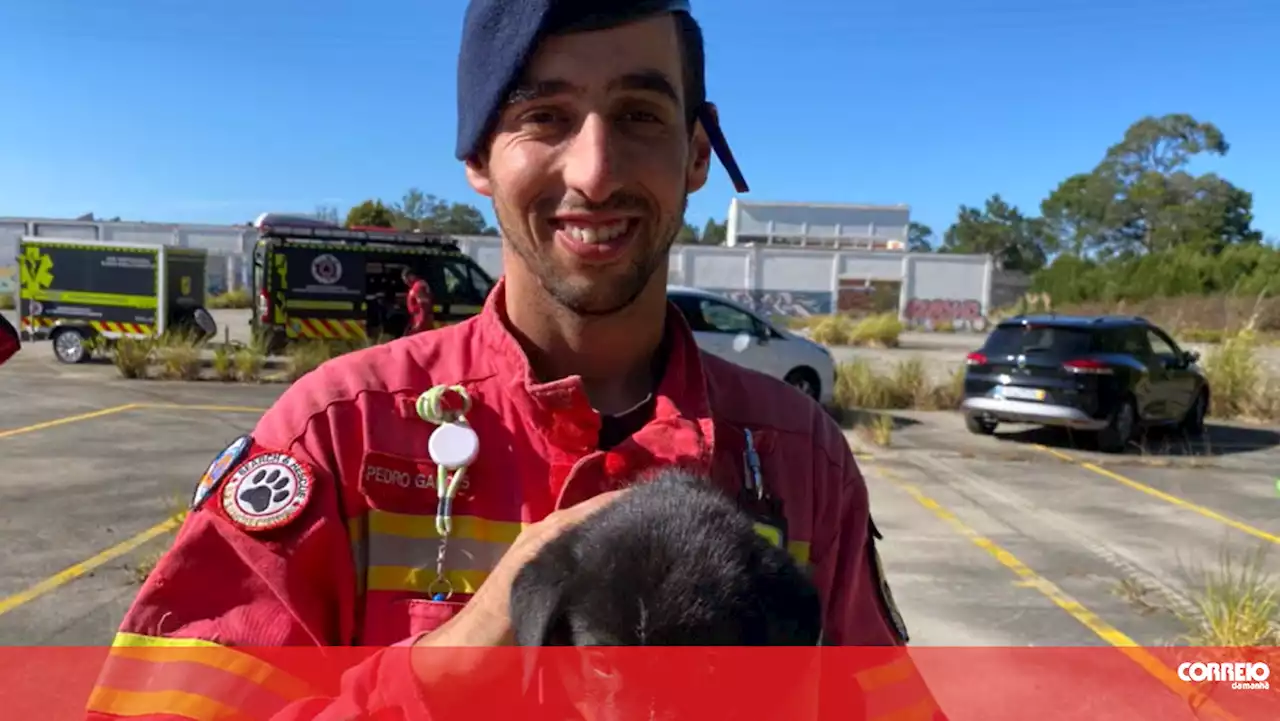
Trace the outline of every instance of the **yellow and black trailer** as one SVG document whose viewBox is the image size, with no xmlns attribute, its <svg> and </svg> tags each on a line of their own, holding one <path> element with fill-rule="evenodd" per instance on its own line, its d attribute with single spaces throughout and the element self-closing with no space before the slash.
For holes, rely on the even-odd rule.
<svg viewBox="0 0 1280 721">
<path fill-rule="evenodd" d="M 19 246 L 19 302 L 20 330 L 26 340 L 51 340 L 55 356 L 64 363 L 79 363 L 89 359 L 92 347 L 107 348 L 121 338 L 148 339 L 172 329 L 189 328 L 208 336 L 217 331 L 205 306 L 206 250 L 161 245 L 35 237 L 22 237 Z"/>
<path fill-rule="evenodd" d="M 401 336 L 407 324 L 406 293 L 402 272 L 407 267 L 426 280 L 433 293 L 437 325 L 456 323 L 478 313 L 495 281 L 448 236 L 378 229 L 350 229 L 324 224 L 299 224 L 295 218 L 277 222 L 266 214 L 256 222 L 259 233 L 254 255 L 254 281 L 256 289 L 256 310 L 251 320 L 252 330 L 273 354 L 294 342 L 316 340 L 352 342 L 356 344 Z"/>
</svg>

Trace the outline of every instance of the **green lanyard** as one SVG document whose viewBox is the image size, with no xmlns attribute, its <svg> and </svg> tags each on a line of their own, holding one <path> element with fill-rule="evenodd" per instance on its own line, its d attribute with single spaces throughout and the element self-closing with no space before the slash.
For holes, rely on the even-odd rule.
<svg viewBox="0 0 1280 721">
<path fill-rule="evenodd" d="M 437 469 L 436 487 L 438 499 L 436 527 L 440 540 L 436 564 L 436 575 L 427 590 L 434 600 L 443 601 L 451 597 L 454 590 L 444 571 L 444 563 L 448 541 L 452 531 L 452 507 L 455 496 L 469 466 L 478 454 L 480 440 L 465 418 L 473 403 L 463 387 L 456 385 L 438 385 L 421 394 L 416 402 L 416 411 L 422 419 L 437 426 L 428 439 L 428 452 Z M 449 392 L 456 393 L 462 400 L 462 410 L 445 410 L 440 406 L 444 395 Z"/>
</svg>

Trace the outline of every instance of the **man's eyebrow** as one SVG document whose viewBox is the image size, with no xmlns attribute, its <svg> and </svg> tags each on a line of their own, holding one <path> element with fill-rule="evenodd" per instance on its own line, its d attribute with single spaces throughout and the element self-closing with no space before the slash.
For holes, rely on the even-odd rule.
<svg viewBox="0 0 1280 721">
<path fill-rule="evenodd" d="M 620 90 L 648 92 L 661 95 L 678 104 L 680 97 L 673 83 L 666 74 L 658 70 L 648 69 L 622 75 L 609 83 L 608 90 L 613 93 Z M 582 93 L 582 88 L 566 80 L 558 78 L 524 80 L 516 85 L 506 97 L 505 104 L 509 105 L 533 101 L 559 95 L 578 94 Z"/>
<path fill-rule="evenodd" d="M 579 93 L 581 89 L 564 79 L 545 79 L 543 80 L 531 80 L 521 81 L 508 93 L 505 104 L 509 105 L 532 101 L 558 95 Z"/>
</svg>

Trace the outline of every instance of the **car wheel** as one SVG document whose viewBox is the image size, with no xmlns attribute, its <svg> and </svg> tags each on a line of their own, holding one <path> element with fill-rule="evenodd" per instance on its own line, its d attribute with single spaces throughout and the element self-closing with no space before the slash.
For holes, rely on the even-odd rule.
<svg viewBox="0 0 1280 721">
<path fill-rule="evenodd" d="M 978 416 L 972 415 L 965 415 L 965 424 L 968 431 L 974 434 L 983 435 L 993 435 L 997 427 L 997 422 L 986 420 Z"/>
<path fill-rule="evenodd" d="M 1205 419 L 1207 415 L 1209 400 L 1207 391 L 1202 389 L 1189 409 L 1181 424 L 1183 430 L 1188 433 L 1198 435 L 1204 432 L 1205 424 Z"/>
<path fill-rule="evenodd" d="M 788 373 L 784 381 L 804 393 L 816 401 L 820 399 L 821 390 L 820 386 L 820 382 L 815 372 L 807 368 L 797 368 Z"/>
<path fill-rule="evenodd" d="M 1106 428 L 1098 432 L 1098 444 L 1101 451 L 1109 453 L 1118 453 L 1124 450 L 1133 436 L 1138 420 L 1136 410 L 1132 400 L 1127 398 L 1116 408 Z"/>
<path fill-rule="evenodd" d="M 67 364 L 79 364 L 88 360 L 89 354 L 86 342 L 86 337 L 82 331 L 72 328 L 57 330 L 51 339 L 55 357 L 61 362 Z"/>
</svg>

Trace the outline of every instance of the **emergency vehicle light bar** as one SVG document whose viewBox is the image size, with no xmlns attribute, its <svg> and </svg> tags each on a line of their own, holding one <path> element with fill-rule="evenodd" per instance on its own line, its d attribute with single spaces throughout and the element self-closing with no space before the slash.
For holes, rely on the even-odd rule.
<svg viewBox="0 0 1280 721">
<path fill-rule="evenodd" d="M 380 243 L 417 246 L 430 245 L 454 249 L 458 248 L 457 241 L 447 236 L 423 233 L 403 232 L 391 230 L 382 231 L 360 230 L 332 227 L 274 224 L 264 224 L 258 227 L 262 236 L 297 238 L 305 238 L 354 243 Z"/>
</svg>

